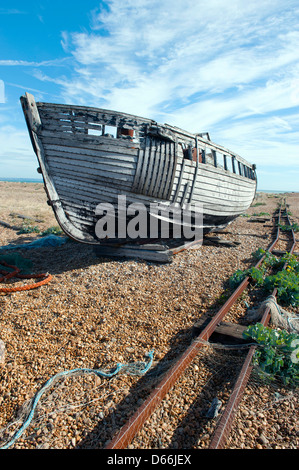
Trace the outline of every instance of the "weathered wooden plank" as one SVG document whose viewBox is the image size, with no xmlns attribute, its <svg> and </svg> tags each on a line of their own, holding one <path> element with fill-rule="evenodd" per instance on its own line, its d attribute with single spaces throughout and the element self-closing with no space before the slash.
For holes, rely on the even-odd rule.
<svg viewBox="0 0 299 470">
<path fill-rule="evenodd" d="M 156 143 L 152 153 L 153 167 L 152 176 L 149 188 L 148 189 L 148 195 L 154 195 L 156 192 L 159 167 L 159 163 L 160 146 Z"/>
<path fill-rule="evenodd" d="M 167 143 L 166 144 L 166 149 L 168 156 L 168 167 L 166 171 L 166 177 L 165 186 L 162 198 L 164 199 L 168 199 L 168 195 L 171 188 L 172 178 L 173 173 L 174 169 L 174 165 L 175 161 L 174 156 L 175 143 L 173 142 L 169 142 Z"/>
<path fill-rule="evenodd" d="M 178 183 L 177 185 L 175 194 L 172 202 L 175 203 L 178 201 L 178 197 L 180 192 L 183 179 L 184 173 L 184 169 L 186 160 L 184 158 L 182 165 L 181 172 Z"/>
<path fill-rule="evenodd" d="M 76 139 L 66 139 L 55 136 L 54 138 L 48 137 L 43 138 L 43 145 L 54 150 L 56 149 L 62 152 L 66 151 L 70 151 L 78 153 L 85 153 L 91 155 L 100 155 L 104 154 L 114 156 L 128 156 L 137 157 L 138 152 L 138 148 L 132 145 L 128 146 L 117 146 L 111 145 L 105 141 L 90 143 Z"/>
<path fill-rule="evenodd" d="M 63 162 L 67 164 L 73 164 L 71 163 L 77 164 L 84 163 L 84 167 L 87 164 L 92 167 L 100 164 L 109 167 L 115 167 L 119 172 L 123 168 L 127 168 L 133 170 L 135 174 L 136 163 L 132 157 L 129 162 L 127 159 L 121 160 L 120 158 L 112 157 L 94 157 L 87 155 L 77 154 L 73 154 L 66 152 L 53 151 L 46 148 L 46 152 L 48 160 L 59 161 Z"/>
<path fill-rule="evenodd" d="M 65 184 L 59 184 L 57 181 L 56 187 L 60 197 L 66 198 L 70 201 L 75 201 L 79 200 L 88 203 L 97 202 L 95 203 L 107 202 L 111 202 L 111 198 L 113 195 L 113 193 L 105 190 L 106 189 L 95 188 L 93 192 L 92 187 L 87 188 L 89 189 L 84 188 L 76 187 L 76 192 L 73 191 L 73 186 L 69 185 L 69 189 L 67 190 L 68 186 Z M 223 205 L 216 205 L 213 201 L 209 204 L 203 203 L 204 211 L 211 213 L 212 210 L 214 215 L 220 215 L 228 212 L 230 214 L 238 214 L 242 208 L 241 206 L 237 206 L 232 208 L 231 206 L 224 207 Z M 134 195 L 134 198 L 128 195 L 127 200 L 127 204 L 134 202 L 140 202 L 144 204 L 148 207 L 150 203 L 145 199 L 143 199 L 139 196 Z M 116 199 L 118 194 L 119 193 L 115 192 L 113 197 Z M 84 205 L 80 206 L 84 208 Z"/>
<path fill-rule="evenodd" d="M 129 175 L 134 176 L 135 172 L 134 165 L 126 164 L 121 165 L 114 162 L 103 162 L 100 160 L 96 160 L 92 161 L 79 159 L 66 158 L 54 155 L 48 156 L 48 160 L 50 165 L 65 165 L 69 168 L 82 168 L 82 171 L 85 171 L 84 168 L 94 170 L 95 174 L 99 171 L 115 172 L 116 174 Z"/>
<path fill-rule="evenodd" d="M 164 149 L 165 153 L 165 161 L 164 172 L 162 181 L 162 185 L 161 189 L 162 189 L 161 197 L 162 199 L 166 199 L 167 194 L 168 190 L 169 179 L 171 175 L 169 175 L 170 165 L 171 160 L 170 153 L 170 142 L 166 141 Z"/>
<path fill-rule="evenodd" d="M 123 181 L 118 181 L 117 185 L 114 178 L 108 178 L 107 176 L 93 175 L 81 175 L 79 178 L 77 173 L 69 172 L 64 173 L 60 171 L 55 171 L 55 168 L 49 176 L 53 182 L 61 180 L 64 184 L 71 183 L 73 187 L 78 187 L 80 184 L 84 186 L 86 192 L 92 187 L 96 188 L 101 187 L 110 192 L 114 187 L 118 194 L 120 190 L 123 191 L 131 191 L 132 186 L 131 182 Z"/>
<path fill-rule="evenodd" d="M 147 137 L 146 140 L 143 156 L 142 169 L 141 167 L 140 177 L 136 191 L 142 193 L 144 193 L 143 189 L 144 187 L 144 181 L 147 173 L 148 167 L 149 162 L 150 152 L 151 139 Z"/>
<path fill-rule="evenodd" d="M 165 185 L 167 177 L 168 164 L 169 160 L 169 156 L 167 152 L 167 144 L 165 141 L 161 141 L 161 153 L 163 164 L 161 176 L 161 179 L 159 183 L 158 196 L 161 199 L 163 199 L 164 189 L 165 191 Z"/>
<path fill-rule="evenodd" d="M 216 178 L 220 175 L 224 180 L 229 181 L 231 180 L 237 182 L 243 186 L 255 184 L 255 180 L 242 176 L 226 170 L 222 167 L 215 167 L 209 163 L 203 163 L 199 162 L 199 168 L 200 172 L 208 172 L 210 176 L 214 175 Z M 186 160 L 185 168 L 185 172 L 189 172 L 191 168 L 195 168 L 196 165 L 194 161 Z"/>
<path fill-rule="evenodd" d="M 236 202 L 240 203 L 242 200 L 242 207 L 247 206 L 251 201 L 251 196 L 247 199 L 240 198 L 236 197 L 237 198 L 232 199 L 224 193 L 219 195 L 219 197 L 215 197 L 215 193 L 206 191 L 204 191 L 193 201 L 198 202 L 204 202 L 209 203 L 213 205 L 217 201 L 222 204 L 222 207 L 226 205 L 232 208 Z M 80 175 L 80 179 L 72 179 L 72 191 L 74 183 L 76 185 L 80 184 L 80 180 L 82 179 L 82 175 Z M 92 180 L 86 179 L 85 190 L 88 190 L 92 184 Z M 106 183 L 107 174 L 102 174 L 102 181 Z M 94 183 L 98 186 L 99 181 L 97 179 Z M 107 188 L 108 194 L 112 190 Z M 183 190 L 179 194 L 181 197 L 183 194 Z M 66 184 L 65 179 L 63 183 Z M 113 183 L 113 180 L 110 181 Z M 147 200 L 148 198 L 143 199 Z M 105 191 L 105 185 L 104 188 Z M 83 181 L 82 184 L 83 186 Z"/>
<path fill-rule="evenodd" d="M 279 250 L 272 250 L 271 253 L 275 255 L 284 255 L 288 253 L 287 251 Z M 292 254 L 295 256 L 299 256 L 299 252 L 293 252 Z"/>
<path fill-rule="evenodd" d="M 241 162 L 252 167 L 248 162 L 239 155 L 222 146 L 204 138 L 199 134 L 194 134 L 187 131 L 174 126 L 168 124 L 164 124 L 166 128 L 171 130 L 181 136 L 185 138 L 187 142 L 190 142 L 189 138 L 194 139 L 195 144 L 195 137 L 197 137 L 200 145 L 200 149 L 205 150 L 205 149 L 218 151 L 223 154 L 230 155 Z"/>
<path fill-rule="evenodd" d="M 108 186 L 106 179 L 93 183 L 90 181 L 83 182 L 70 178 L 66 179 L 60 176 L 54 176 L 54 183 L 59 193 L 59 195 L 64 188 L 68 188 L 68 193 L 72 194 L 75 186 L 76 192 L 83 197 L 86 196 L 86 200 L 89 201 L 88 196 L 90 196 L 91 200 L 95 200 L 94 198 L 99 196 L 106 202 L 111 202 L 111 198 L 114 198 L 117 202 L 117 198 L 120 194 L 119 187 L 118 189 L 114 183 L 114 186 Z M 130 204 L 134 202 L 140 202 L 148 205 L 157 201 L 155 198 L 150 197 L 132 192 L 126 188 L 125 188 L 123 183 L 122 188 L 121 196 L 126 196 L 127 204 Z"/>
<path fill-rule="evenodd" d="M 171 157 L 174 159 L 172 167 L 172 174 L 170 178 L 170 180 L 168 192 L 165 197 L 167 200 L 171 200 L 171 195 L 173 190 L 176 173 L 178 162 L 178 145 L 177 138 L 174 144 L 174 155 Z"/>
<path fill-rule="evenodd" d="M 231 344 L 238 344 L 242 345 L 253 342 L 251 338 L 247 339 L 243 338 L 243 333 L 247 327 L 242 325 L 226 322 L 220 322 L 213 333 L 208 340 L 212 343 Z M 204 314 L 193 326 L 192 331 L 192 336 L 195 337 L 200 334 L 212 318 Z"/>
<path fill-rule="evenodd" d="M 101 136 L 102 130 L 102 125 L 100 124 L 90 123 L 86 121 L 87 117 L 86 116 L 80 120 L 75 119 L 73 116 L 69 116 L 69 118 L 66 116 L 62 118 L 57 118 L 56 116 L 50 119 L 42 118 L 42 122 L 44 130 L 59 130 L 63 129 L 64 131 L 71 130 L 75 127 L 77 127 L 85 131 L 90 129 L 91 130 L 95 130 L 99 131 Z"/>
<path fill-rule="evenodd" d="M 165 263 L 170 263 L 173 258 L 173 254 L 169 250 L 165 251 L 144 250 L 140 249 L 135 249 L 135 247 L 129 248 L 125 246 L 119 248 L 115 248 L 107 245 L 102 244 L 95 247 L 95 252 L 97 256 L 104 257 L 113 257 L 137 258 L 145 260 L 158 262 Z"/>
<path fill-rule="evenodd" d="M 46 161 L 45 154 L 42 142 L 36 132 L 38 129 L 29 125 L 29 132 L 32 142 L 34 150 L 35 150 L 45 183 L 45 187 L 49 201 L 52 201 L 52 205 L 55 215 L 58 220 L 65 233 L 80 241 L 87 241 L 88 236 L 75 228 L 69 222 L 59 202 L 59 198 L 55 187 L 53 184 L 52 180 L 49 176 L 49 171 L 48 162 Z M 33 97 L 26 96 L 24 99 L 22 97 L 22 104 L 27 122 L 30 123 L 32 117 L 33 109 L 36 105 Z"/>
<path fill-rule="evenodd" d="M 149 194 L 149 186 L 152 176 L 154 161 L 154 159 L 156 148 L 155 142 L 152 137 L 150 140 L 150 146 L 148 160 L 148 166 L 146 174 L 142 192 L 145 194 Z"/>
<path fill-rule="evenodd" d="M 189 182 L 187 182 L 183 191 L 182 197 L 180 201 L 181 208 L 182 207 L 184 207 L 185 200 L 187 199 L 189 200 L 188 194 L 190 187 Z"/>
<path fill-rule="evenodd" d="M 23 108 L 26 114 L 26 117 L 28 121 L 28 123 L 32 131 L 36 132 L 40 127 L 41 125 L 41 121 L 35 101 L 33 95 L 30 94 L 26 92 L 25 95 L 26 99 L 27 111 Z M 25 104 L 24 102 L 21 104 Z"/>
<path fill-rule="evenodd" d="M 110 161 L 114 160 L 118 162 L 132 162 L 137 164 L 137 152 L 124 152 L 120 153 L 114 152 L 108 152 L 104 150 L 90 149 L 79 148 L 73 147 L 67 147 L 56 145 L 52 145 L 44 142 L 44 147 L 46 152 L 51 151 L 53 156 L 58 151 L 57 155 L 63 156 L 66 154 L 74 155 L 78 158 L 82 157 L 83 158 L 87 157 L 91 159 L 106 159 Z"/>
<path fill-rule="evenodd" d="M 91 107 L 80 106 L 74 105 L 56 104 L 40 102 L 36 102 L 37 106 L 39 110 L 49 111 L 66 113 L 66 114 L 76 112 L 79 116 L 80 113 L 85 114 L 87 110 L 88 114 L 93 114 L 98 117 L 99 120 L 109 120 L 109 122 L 116 122 L 116 116 L 119 116 L 118 120 L 122 122 L 126 120 L 127 124 L 132 123 L 133 125 L 137 125 L 154 124 L 155 122 L 150 119 L 124 113 L 120 113 L 116 111 L 110 110 Z"/>
<path fill-rule="evenodd" d="M 195 188 L 197 183 L 197 179 L 199 166 L 199 150 L 198 143 L 198 139 L 196 136 L 196 165 L 194 173 L 193 181 L 191 190 L 190 192 L 189 203 L 192 203 L 194 191 Z"/>
<path fill-rule="evenodd" d="M 122 148 L 127 149 L 133 149 L 135 154 L 138 147 L 139 149 L 139 144 L 136 142 L 132 142 L 125 139 L 118 139 L 110 137 L 100 136 L 81 134 L 76 135 L 76 138 L 70 133 L 65 132 L 60 134 L 56 132 L 52 132 L 45 130 L 39 130 L 38 133 L 43 142 L 47 143 L 52 143 L 57 145 L 61 145 L 91 149 L 98 149 L 105 148 L 106 151 L 117 152 L 122 153 Z"/>
<path fill-rule="evenodd" d="M 137 188 L 138 188 L 141 176 L 142 166 L 143 168 L 144 151 L 143 149 L 139 149 L 138 154 L 138 159 L 137 164 L 134 181 L 133 180 L 132 191 L 133 191 L 137 192 Z"/>
<path fill-rule="evenodd" d="M 69 179 L 69 181 L 73 181 L 73 190 L 80 182 L 85 183 L 85 189 L 86 191 L 89 185 L 90 187 L 100 185 L 106 188 L 110 188 L 114 187 L 120 192 L 131 189 L 131 183 L 125 180 L 118 179 L 116 182 L 115 178 L 110 178 L 105 175 L 86 175 L 85 177 L 78 175 L 78 172 L 66 171 L 63 172 L 59 169 L 55 168 L 51 168 L 49 175 L 49 177 L 53 183 L 63 173 L 65 178 Z"/>
<path fill-rule="evenodd" d="M 50 110 L 54 112 L 61 112 L 62 109 L 65 114 L 73 113 L 77 111 L 78 114 L 82 113 L 83 114 L 87 112 L 93 114 L 94 112 L 98 120 L 100 120 L 99 116 L 108 118 L 110 124 L 117 124 L 115 116 L 117 113 L 113 112 L 115 111 L 102 110 L 95 108 L 88 108 L 88 110 L 83 107 L 74 106 L 56 105 L 50 105 L 46 103 L 38 103 L 38 107 Z M 231 155 L 237 160 L 250 167 L 248 163 L 238 155 L 230 151 L 222 146 L 218 145 L 199 136 L 197 137 L 201 144 L 202 150 L 211 149 L 221 152 L 223 154 Z M 155 124 L 153 120 L 128 115 L 124 113 L 121 113 L 122 117 L 121 119 L 129 119 L 127 120 L 134 124 L 132 125 L 149 123 Z M 193 134 L 175 127 L 176 126 L 165 125 L 165 128 L 174 131 L 179 135 L 186 138 L 191 138 L 195 140 L 195 135 Z"/>
<path fill-rule="evenodd" d="M 218 199 L 226 201 L 233 203 L 237 201 L 249 201 L 251 202 L 254 196 L 254 191 L 239 195 L 238 191 L 229 192 L 226 188 L 213 187 L 212 185 L 206 187 L 203 183 L 200 190 L 194 190 L 193 197 L 197 200 L 207 195 L 209 196 L 213 195 L 216 200 Z"/>
<path fill-rule="evenodd" d="M 145 203 L 155 202 L 157 199 L 150 196 L 143 195 L 135 193 L 131 190 L 131 185 L 124 182 L 121 183 L 121 189 L 122 191 L 120 195 L 120 191 L 119 185 L 117 186 L 113 180 L 113 184 L 105 178 L 92 179 L 81 177 L 80 180 L 73 177 L 67 176 L 67 178 L 60 174 L 55 176 L 54 181 L 59 182 L 63 185 L 69 186 L 73 189 L 75 187 L 87 193 L 95 191 L 101 193 L 105 193 L 111 195 L 115 194 L 116 199 L 118 195 L 127 196 L 127 200 L 142 201 Z"/>
<path fill-rule="evenodd" d="M 96 203 L 103 201 L 110 202 L 119 194 L 127 194 L 131 201 L 142 201 L 148 206 L 149 202 L 176 197 L 182 203 L 189 200 L 202 202 L 205 214 L 213 216 L 231 218 L 247 209 L 253 198 L 256 182 L 249 178 L 253 174 L 245 167 L 252 168 L 249 164 L 236 155 L 205 139 L 181 130 L 176 134 L 171 127 L 164 127 L 150 120 L 112 111 L 74 106 L 32 103 L 44 129 L 39 125 L 35 127 L 35 135 L 31 128 L 33 111 L 24 110 L 30 129 L 33 145 L 37 154 L 45 181 L 48 196 L 52 203 L 55 214 L 67 233 L 77 239 L 88 241 L 93 240 L 92 227 L 95 221 L 93 211 Z M 208 163 L 193 162 L 183 159 L 182 145 L 196 145 L 198 157 L 199 150 L 206 153 L 219 152 L 226 168 L 214 167 Z M 123 138 L 112 138 L 92 134 L 105 132 L 104 126 L 109 126 L 133 128 L 137 142 L 133 142 Z M 230 172 L 222 155 L 234 156 L 242 168 L 243 176 Z M 157 137 L 165 128 L 174 140 L 177 135 L 176 148 L 173 152 L 174 143 L 162 141 Z M 151 125 L 156 128 L 155 138 L 146 134 Z M 131 192 L 134 180 L 141 194 Z M 161 148 L 161 155 L 158 159 L 157 146 Z M 28 95 L 25 101 L 27 105 L 32 98 Z M 69 213 L 70 221 L 63 208 Z M 74 223 L 78 230 L 73 230 Z M 77 132 L 74 140 L 73 132 Z"/>
<path fill-rule="evenodd" d="M 92 167 L 81 165 L 77 165 L 73 162 L 70 164 L 66 164 L 62 162 L 58 161 L 51 160 L 47 160 L 52 174 L 54 172 L 59 175 L 59 172 L 63 172 L 65 174 L 76 174 L 79 180 L 82 173 L 90 176 L 95 178 L 99 176 L 100 177 L 115 178 L 115 180 L 120 181 L 133 182 L 133 171 L 125 170 L 121 173 L 120 170 L 116 171 L 112 171 L 112 166 L 110 171 L 106 171 L 107 169 L 106 167 L 102 168 L 96 166 Z"/>
<path fill-rule="evenodd" d="M 201 189 L 201 184 L 209 184 L 218 187 L 226 188 L 228 190 L 230 189 L 235 192 L 236 191 L 240 193 L 240 194 L 245 193 L 251 193 L 255 188 L 255 184 L 248 185 L 247 187 L 243 187 L 239 182 L 232 180 L 223 180 L 219 174 L 217 178 L 207 172 L 203 172 L 199 171 L 196 184 L 194 191 L 195 193 Z"/>
</svg>

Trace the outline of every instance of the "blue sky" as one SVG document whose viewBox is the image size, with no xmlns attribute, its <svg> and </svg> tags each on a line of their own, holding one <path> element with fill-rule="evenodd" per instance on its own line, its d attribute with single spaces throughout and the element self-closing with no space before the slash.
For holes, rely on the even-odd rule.
<svg viewBox="0 0 299 470">
<path fill-rule="evenodd" d="M 257 166 L 258 189 L 299 191 L 299 0 L 206 0 L 112 0 L 107 2 L 92 0 L 33 0 L 21 1 L 1 0 L 0 7 L 0 177 L 37 178 L 37 162 L 31 146 L 19 99 L 27 90 L 39 101 L 96 106 L 135 114 L 178 126 L 193 132 L 209 132 L 212 140 L 236 152 Z"/>
</svg>

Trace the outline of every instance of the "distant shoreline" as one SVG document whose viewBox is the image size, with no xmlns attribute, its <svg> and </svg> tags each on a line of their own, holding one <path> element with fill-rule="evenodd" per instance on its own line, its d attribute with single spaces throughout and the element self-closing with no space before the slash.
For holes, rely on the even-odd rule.
<svg viewBox="0 0 299 470">
<path fill-rule="evenodd" d="M 6 177 L 8 178 L 0 178 L 0 181 L 3 182 L 12 182 L 31 183 L 43 183 L 43 180 L 41 179 L 29 178 L 12 178 Z M 293 191 L 285 190 L 287 191 L 277 190 L 268 190 L 258 189 L 257 192 L 260 193 L 285 193 L 295 193 L 298 191 Z"/>
<path fill-rule="evenodd" d="M 28 178 L 12 178 L 6 177 L 8 178 L 0 178 L 0 181 L 3 182 L 13 182 L 30 183 L 43 183 L 43 181 L 42 179 Z"/>
</svg>

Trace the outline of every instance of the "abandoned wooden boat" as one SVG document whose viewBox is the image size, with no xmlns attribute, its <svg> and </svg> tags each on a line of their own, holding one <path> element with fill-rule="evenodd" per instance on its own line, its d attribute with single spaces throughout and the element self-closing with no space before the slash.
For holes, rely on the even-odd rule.
<svg viewBox="0 0 299 470">
<path fill-rule="evenodd" d="M 162 125 L 152 120 L 110 110 L 79 106 L 36 102 L 33 96 L 27 93 L 20 98 L 33 147 L 39 163 L 38 171 L 42 174 L 49 203 L 52 207 L 58 222 L 64 232 L 70 237 L 80 242 L 103 246 L 103 239 L 99 238 L 95 228 L 99 218 L 96 209 L 99 204 L 116 207 L 120 196 L 126 197 L 126 204 L 141 203 L 150 212 L 151 203 L 174 204 L 178 207 L 191 207 L 193 203 L 202 205 L 202 219 L 205 232 L 224 227 L 247 209 L 253 200 L 256 189 L 256 178 L 255 167 L 236 154 L 212 142 L 208 134 L 194 134 L 167 124 Z M 128 237 L 116 236 L 111 242 L 128 241 Z"/>
</svg>

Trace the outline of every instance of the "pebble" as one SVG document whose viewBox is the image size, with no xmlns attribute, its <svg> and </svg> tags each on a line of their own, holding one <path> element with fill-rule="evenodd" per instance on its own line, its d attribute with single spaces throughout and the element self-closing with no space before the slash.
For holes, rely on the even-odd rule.
<svg viewBox="0 0 299 470">
<path fill-rule="evenodd" d="M 132 363 L 147 360 L 145 354 L 153 348 L 154 359 L 164 372 L 190 344 L 192 326 L 203 313 L 208 312 L 212 315 L 218 310 L 229 276 L 238 269 L 250 266 L 250 254 L 261 246 L 267 247 L 271 239 L 256 237 L 267 233 L 269 229 L 261 224 L 249 223 L 247 217 L 238 217 L 220 237 L 242 242 L 237 248 L 230 248 L 204 245 L 200 250 L 189 250 L 175 256 L 172 265 L 159 265 L 136 260 L 123 260 L 95 259 L 91 248 L 81 244 L 68 244 L 56 250 L 45 249 L 27 254 L 34 262 L 36 272 L 52 272 L 52 282 L 34 291 L 17 292 L 7 296 L 0 296 L 0 337 L 7 348 L 4 367 L 0 369 L 0 396 L 2 400 L 0 414 L 0 433 L 15 420 L 27 397 L 32 397 L 48 379 L 59 372 L 83 367 L 110 370 L 119 362 Z M 46 448 L 100 448 L 105 446 L 132 414 L 133 409 L 144 401 L 161 375 L 149 375 L 143 378 L 122 374 L 108 380 L 93 375 L 75 376 L 58 382 L 46 392 L 36 411 L 35 420 L 13 447 L 25 449 Z M 130 449 L 149 448 L 207 448 L 219 417 L 232 388 L 227 376 L 235 373 L 234 361 L 239 364 L 240 358 L 231 357 L 231 364 L 223 366 L 223 352 L 204 347 L 200 352 L 144 426 L 129 445 Z M 285 409 L 276 401 L 277 410 L 265 407 L 276 400 L 266 387 L 259 387 L 250 381 L 226 446 L 230 448 L 262 448 L 266 446 L 288 448 L 298 445 L 297 436 L 288 436 L 296 407 L 291 406 L 296 395 L 285 401 Z M 28 193 L 34 212 L 43 211 L 46 228 L 57 224 L 52 211 L 46 204 L 43 194 L 35 190 Z M 249 299 L 245 292 L 243 301 L 233 307 L 227 315 L 226 321 L 235 321 L 244 317 Z M 217 418 L 208 421 L 204 415 L 217 393 L 223 403 Z M 0 234 L 0 244 L 4 245 L 14 237 L 17 242 L 24 239 L 5 228 Z M 276 210 L 277 198 L 269 198 L 262 210 L 268 212 Z M 292 196 L 291 211 L 298 214 L 298 199 Z M 1 207 L 0 219 L 10 221 L 9 210 L 5 212 Z M 254 213 L 261 209 L 252 207 L 247 212 Z M 38 436 L 33 433 L 38 426 L 40 430 Z M 277 390 L 283 398 L 285 390 Z M 277 439 L 273 429 L 280 432 Z M 41 205 L 36 198 L 36 193 L 41 199 Z"/>
<path fill-rule="evenodd" d="M 268 440 L 267 439 L 264 435 L 265 434 L 260 434 L 260 435 L 257 439 L 257 441 L 261 444 L 265 445 L 268 444 Z"/>
<path fill-rule="evenodd" d="M 5 363 L 6 349 L 5 344 L 0 338 L 0 366 L 3 366 Z"/>
</svg>

